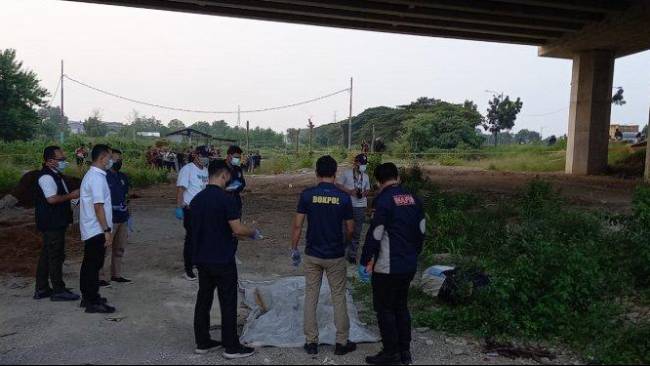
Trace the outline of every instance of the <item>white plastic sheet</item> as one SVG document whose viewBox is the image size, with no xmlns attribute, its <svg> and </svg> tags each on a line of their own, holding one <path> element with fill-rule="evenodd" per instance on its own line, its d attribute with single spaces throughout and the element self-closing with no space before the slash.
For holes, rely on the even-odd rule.
<svg viewBox="0 0 650 366">
<path fill-rule="evenodd" d="M 271 283 L 259 284 L 250 284 L 245 287 L 245 304 L 253 310 L 248 318 L 240 342 L 256 347 L 269 346 L 287 348 L 302 347 L 305 342 L 303 326 L 304 314 L 305 277 L 289 277 Z M 324 278 L 317 313 L 321 344 L 335 345 L 336 329 L 334 325 L 333 306 L 331 300 L 331 293 L 326 278 Z M 347 294 L 348 313 L 350 320 L 350 340 L 357 343 L 374 343 L 380 341 L 377 336 L 365 328 L 359 319 L 357 309 L 353 302 L 351 295 Z"/>
</svg>

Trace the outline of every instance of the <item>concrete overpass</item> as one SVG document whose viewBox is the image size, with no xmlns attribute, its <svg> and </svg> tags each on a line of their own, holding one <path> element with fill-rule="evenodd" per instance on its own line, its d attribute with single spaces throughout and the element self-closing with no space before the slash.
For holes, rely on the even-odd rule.
<svg viewBox="0 0 650 366">
<path fill-rule="evenodd" d="M 307 0 L 69 0 L 77 1 L 234 17 L 385 32 L 538 46 L 540 56 L 573 59 L 573 67 L 566 171 L 571 174 L 586 175 L 603 173 L 607 166 L 607 161 L 614 67 L 615 59 L 650 49 L 650 0 L 331 0 L 327 1 Z M 650 158 L 645 172 L 650 172 Z"/>
</svg>

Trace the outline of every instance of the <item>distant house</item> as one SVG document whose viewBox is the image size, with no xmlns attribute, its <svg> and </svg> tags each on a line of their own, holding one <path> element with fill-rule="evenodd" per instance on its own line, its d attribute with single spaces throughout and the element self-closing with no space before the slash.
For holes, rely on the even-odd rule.
<svg viewBox="0 0 650 366">
<path fill-rule="evenodd" d="M 615 124 L 611 124 L 610 127 L 610 139 L 614 140 L 617 139 L 615 135 L 617 130 L 620 130 L 624 135 L 632 136 L 636 136 L 636 134 L 640 132 L 640 126 L 638 125 L 629 125 Z"/>
<path fill-rule="evenodd" d="M 170 133 L 166 135 L 166 138 L 172 142 L 177 143 L 187 143 L 191 145 L 196 144 L 200 144 L 209 145 L 213 141 L 225 142 L 230 143 L 235 143 L 235 140 L 219 138 L 214 137 L 210 135 L 190 128 L 186 128 L 181 130 Z"/>
<path fill-rule="evenodd" d="M 158 132 L 137 132 L 137 136 L 149 138 L 160 138 L 161 136 L 162 135 Z"/>
<path fill-rule="evenodd" d="M 83 127 L 83 122 L 75 121 L 68 121 L 68 125 L 72 134 L 84 134 L 85 132 L 84 125 Z"/>
</svg>

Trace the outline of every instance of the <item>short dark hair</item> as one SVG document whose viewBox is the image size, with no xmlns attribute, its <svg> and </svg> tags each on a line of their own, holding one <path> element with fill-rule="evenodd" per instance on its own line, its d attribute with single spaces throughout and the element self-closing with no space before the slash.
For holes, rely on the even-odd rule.
<svg viewBox="0 0 650 366">
<path fill-rule="evenodd" d="M 226 171 L 230 172 L 230 170 L 225 160 L 221 159 L 216 159 L 218 160 L 213 160 L 209 163 L 208 170 L 209 176 L 212 177 L 219 175 Z"/>
<path fill-rule="evenodd" d="M 49 146 L 44 149 L 43 156 L 44 162 L 46 162 L 51 159 L 55 159 L 56 155 L 56 151 L 62 149 L 58 146 L 56 146 L 52 145 L 54 146 Z"/>
<path fill-rule="evenodd" d="M 375 170 L 375 178 L 378 182 L 382 184 L 391 180 L 396 180 L 399 176 L 399 172 L 397 167 L 394 163 L 385 163 L 378 166 Z"/>
<path fill-rule="evenodd" d="M 122 152 L 122 151 L 118 149 L 113 148 L 112 151 L 112 153 L 116 154 L 120 154 L 121 156 Z"/>
<path fill-rule="evenodd" d="M 338 168 L 338 165 L 335 159 L 328 155 L 318 158 L 316 165 L 316 173 L 318 177 L 323 178 L 330 178 L 335 176 Z"/>
<path fill-rule="evenodd" d="M 242 154 L 243 152 L 243 151 L 240 147 L 236 145 L 233 145 L 229 147 L 227 151 L 227 155 Z"/>
<path fill-rule="evenodd" d="M 102 156 L 108 153 L 110 154 L 112 150 L 111 149 L 108 145 L 102 144 L 98 144 L 93 147 L 91 155 L 92 161 L 95 162 L 99 160 Z"/>
</svg>

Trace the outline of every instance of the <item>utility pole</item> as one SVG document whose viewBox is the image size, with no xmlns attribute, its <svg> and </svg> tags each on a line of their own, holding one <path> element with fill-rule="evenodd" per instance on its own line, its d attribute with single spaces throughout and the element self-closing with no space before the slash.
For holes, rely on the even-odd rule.
<svg viewBox="0 0 650 366">
<path fill-rule="evenodd" d="M 349 112 L 349 116 L 348 135 L 348 150 L 352 150 L 352 123 L 353 101 L 353 79 L 351 76 L 350 81 L 350 95 Z"/>
<path fill-rule="evenodd" d="M 372 128 L 372 132 L 371 149 L 371 153 L 374 153 L 375 151 L 375 145 L 376 133 L 375 126 L 373 123 Z"/>
<path fill-rule="evenodd" d="M 646 134 L 646 159 L 645 170 L 644 179 L 646 183 L 650 183 L 650 108 L 649 110 L 648 127 L 648 131 Z"/>
<path fill-rule="evenodd" d="M 64 141 L 64 125 L 65 121 L 64 106 L 64 62 L 65 61 L 61 60 L 61 64 L 60 87 L 61 96 L 60 111 L 60 142 L 63 143 Z"/>
<path fill-rule="evenodd" d="M 246 122 L 246 143 L 247 145 L 246 150 L 249 155 L 250 155 L 250 144 L 249 133 L 250 125 L 248 119 Z"/>
<path fill-rule="evenodd" d="M 313 139 L 313 130 L 315 126 L 312 121 L 310 117 L 308 120 L 309 136 L 309 152 L 311 156 L 313 153 L 312 143 Z"/>
<path fill-rule="evenodd" d="M 238 105 L 237 120 L 237 124 L 238 128 L 241 127 L 241 110 L 240 105 Z"/>
<path fill-rule="evenodd" d="M 299 155 L 299 145 L 300 131 L 302 131 L 298 128 L 296 131 L 296 144 L 295 142 L 296 148 L 296 157 L 300 156 Z"/>
</svg>

